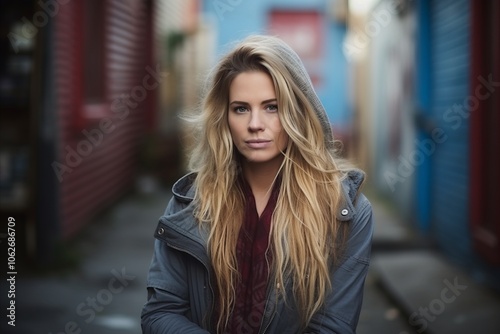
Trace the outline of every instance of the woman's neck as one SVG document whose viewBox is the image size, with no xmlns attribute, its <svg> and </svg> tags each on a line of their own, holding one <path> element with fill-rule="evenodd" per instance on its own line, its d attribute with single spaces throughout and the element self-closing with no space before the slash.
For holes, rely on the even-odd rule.
<svg viewBox="0 0 500 334">
<path fill-rule="evenodd" d="M 247 182 L 251 189 L 255 199 L 257 211 L 260 216 L 266 205 L 269 199 L 273 185 L 275 181 L 281 165 L 281 161 L 275 161 L 277 162 L 267 164 L 246 162 L 243 166 L 243 174 Z"/>
</svg>

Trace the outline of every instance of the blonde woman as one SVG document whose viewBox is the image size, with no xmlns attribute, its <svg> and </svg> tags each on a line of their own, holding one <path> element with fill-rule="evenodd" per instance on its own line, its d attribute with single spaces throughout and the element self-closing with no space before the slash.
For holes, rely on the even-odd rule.
<svg viewBox="0 0 500 334">
<path fill-rule="evenodd" d="M 277 37 L 253 36 L 246 39 L 220 60 L 213 72 L 199 118 L 199 138 L 191 159 L 191 172 L 173 185 L 173 196 L 156 230 L 155 250 L 147 281 L 148 297 L 142 313 L 143 333 L 355 333 L 362 303 L 363 287 L 369 263 L 373 224 L 371 204 L 359 190 L 365 175 L 358 170 L 347 168 L 337 156 L 329 122 L 301 61 L 295 52 Z"/>
</svg>

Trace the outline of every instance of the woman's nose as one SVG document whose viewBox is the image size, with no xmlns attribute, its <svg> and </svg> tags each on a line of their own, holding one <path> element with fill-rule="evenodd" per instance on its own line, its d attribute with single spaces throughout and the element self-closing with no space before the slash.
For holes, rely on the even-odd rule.
<svg viewBox="0 0 500 334">
<path fill-rule="evenodd" d="M 259 131 L 263 129 L 262 116 L 258 110 L 254 111 L 251 111 L 250 116 L 249 124 L 248 127 L 250 131 Z"/>
</svg>

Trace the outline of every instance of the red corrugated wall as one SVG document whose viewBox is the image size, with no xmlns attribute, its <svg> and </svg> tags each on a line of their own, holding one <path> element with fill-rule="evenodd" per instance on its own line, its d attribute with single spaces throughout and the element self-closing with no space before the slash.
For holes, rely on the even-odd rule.
<svg viewBox="0 0 500 334">
<path fill-rule="evenodd" d="M 471 127 L 470 134 L 471 147 L 470 160 L 471 164 L 470 197 L 471 210 L 470 215 L 470 223 L 475 250 L 488 262 L 498 267 L 500 263 L 500 222 L 498 218 L 497 199 L 500 192 L 500 177 L 498 173 L 500 165 L 500 157 L 498 153 L 500 138 L 498 130 L 500 126 L 500 96 L 492 84 L 500 80 L 500 66 L 498 62 L 500 55 L 500 48 L 498 41 L 500 34 L 500 24 L 497 19 L 500 14 L 500 3 L 492 1 L 482 0 L 471 2 L 471 18 L 472 22 L 471 47 L 471 82 L 470 93 L 471 101 L 476 100 L 478 104 L 470 116 Z M 492 81 L 488 85 L 488 80 Z"/>
<path fill-rule="evenodd" d="M 56 17 L 55 37 L 56 47 L 55 75 L 57 82 L 59 149 L 60 212 L 62 237 L 66 239 L 72 236 L 78 231 L 97 213 L 123 193 L 133 183 L 137 170 L 137 155 L 141 137 L 147 130 L 146 126 L 151 115 L 155 92 L 143 88 L 143 80 L 149 73 L 145 68 L 156 69 L 156 65 L 151 63 L 151 17 L 149 1 L 137 0 L 120 1 L 116 0 L 107 0 L 98 5 L 102 11 L 102 34 L 97 37 L 102 44 L 103 58 L 102 67 L 94 70 L 103 72 L 93 77 L 101 77 L 103 81 L 103 100 L 93 107 L 99 114 L 89 117 L 87 110 L 92 106 L 86 99 L 84 91 L 84 81 L 87 77 L 84 72 L 85 52 L 84 36 L 86 29 L 83 16 L 86 2 L 82 0 L 74 0 L 60 6 L 60 11 Z M 128 107 L 129 113 L 125 115 L 124 102 L 118 102 L 124 94 L 133 95 L 137 98 L 128 98 L 132 107 Z M 84 135 L 85 131 L 94 133 L 94 144 Z M 67 156 L 69 151 L 76 152 L 81 159 Z M 148 83 L 153 84 L 154 80 L 150 77 Z M 95 13 L 97 20 L 100 13 Z"/>
</svg>

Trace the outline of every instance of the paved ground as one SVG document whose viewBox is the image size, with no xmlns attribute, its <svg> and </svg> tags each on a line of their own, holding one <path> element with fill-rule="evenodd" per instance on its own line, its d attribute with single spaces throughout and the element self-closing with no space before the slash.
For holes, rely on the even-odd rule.
<svg viewBox="0 0 500 334">
<path fill-rule="evenodd" d="M 405 320 L 405 324 L 411 328 L 400 331 L 377 331 L 373 333 L 391 333 L 468 334 L 477 332 L 483 334 L 500 334 L 500 297 L 497 292 L 491 290 L 473 280 L 466 272 L 455 266 L 446 258 L 416 235 L 409 225 L 404 223 L 382 202 L 372 197 L 376 219 L 373 255 L 371 265 L 378 286 L 384 291 L 383 295 L 390 299 L 394 308 L 399 310 Z M 369 302 L 365 308 L 371 307 Z"/>
<path fill-rule="evenodd" d="M 417 333 L 414 328 L 409 323 L 407 315 L 399 305 L 381 284 L 379 269 L 372 260 L 372 261 L 365 285 L 365 291 L 363 307 L 357 329 L 357 334 L 413 334 Z M 372 259 L 376 259 L 388 253 L 399 253 L 401 248 L 408 249 L 420 248 L 424 245 L 420 239 L 392 215 L 390 210 L 380 201 L 375 201 L 373 196 L 368 195 L 372 203 L 375 223 L 374 234 L 372 249 Z"/>
<path fill-rule="evenodd" d="M 413 328 L 409 325 L 404 313 L 398 308 L 386 293 L 380 286 L 376 272 L 372 268 L 369 273 L 366 281 L 363 307 L 357 329 L 357 334 L 412 334 L 416 333 Z"/>
<path fill-rule="evenodd" d="M 5 320 L 1 322 L 1 333 L 43 334 L 78 333 L 100 334 L 109 333 L 140 333 L 140 312 L 146 296 L 145 283 L 153 246 L 153 232 L 170 196 L 167 191 L 159 191 L 149 195 L 131 195 L 121 201 L 89 226 L 75 242 L 74 247 L 81 259 L 80 264 L 74 269 L 67 272 L 58 272 L 25 277 L 19 272 L 17 285 L 19 290 L 16 302 L 18 311 L 15 331 L 6 327 Z"/>
<path fill-rule="evenodd" d="M 148 194 L 134 194 L 125 198 L 93 222 L 74 243 L 73 248 L 79 255 L 80 263 L 72 270 L 25 276 L 18 272 L 17 280 L 18 294 L 16 298 L 17 316 L 15 329 L 6 325 L 5 317 L 0 323 L 1 333 L 44 334 L 69 334 L 140 333 L 140 312 L 145 299 L 145 282 L 153 245 L 153 231 L 170 195 L 168 191 L 158 190 Z M 441 296 L 440 291 L 444 288 L 443 277 L 453 282 L 456 269 L 447 265 L 445 259 L 429 260 L 433 255 L 422 251 L 422 245 L 414 234 L 400 222 L 380 202 L 374 202 L 376 223 L 372 264 L 365 287 L 365 298 L 358 328 L 358 334 L 412 334 L 426 331 L 430 333 L 471 333 L 470 328 L 481 328 L 481 334 L 500 333 L 497 317 L 493 318 L 499 304 L 497 299 L 488 295 L 471 281 L 459 277 L 459 283 L 467 284 L 467 290 L 452 303 L 443 304 L 447 310 L 440 310 L 441 303 L 432 301 Z M 430 314 L 433 320 L 426 320 L 420 314 L 410 320 L 411 313 L 429 305 L 440 314 Z M 436 268 L 442 271 L 435 277 L 428 276 L 436 273 Z M 2 297 L 2 310 L 6 306 Z M 453 295 L 446 295 L 450 300 Z"/>
</svg>

